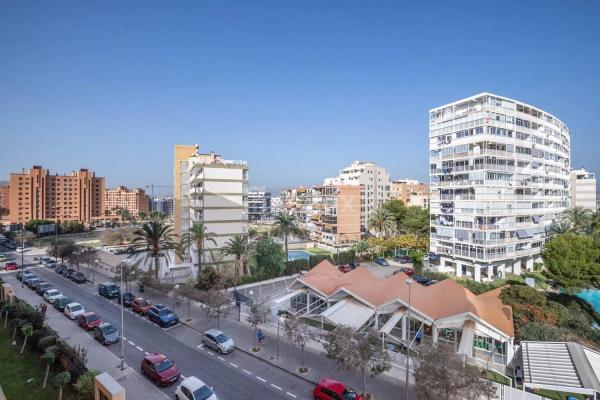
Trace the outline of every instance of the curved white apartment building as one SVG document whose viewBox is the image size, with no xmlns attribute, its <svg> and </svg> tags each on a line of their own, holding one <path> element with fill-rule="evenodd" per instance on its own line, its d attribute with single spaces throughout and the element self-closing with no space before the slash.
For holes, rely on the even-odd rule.
<svg viewBox="0 0 600 400">
<path fill-rule="evenodd" d="M 523 269 L 532 270 L 535 262 L 541 261 L 540 250 L 546 238 L 547 231 L 557 214 L 569 206 L 570 164 L 570 139 L 568 127 L 554 116 L 536 107 L 511 99 L 487 93 L 477 95 L 432 109 L 429 114 L 430 166 L 431 198 L 430 203 L 430 251 L 436 255 L 434 262 L 440 271 L 472 278 L 477 281 L 491 279 L 510 273 L 519 274 Z"/>
</svg>

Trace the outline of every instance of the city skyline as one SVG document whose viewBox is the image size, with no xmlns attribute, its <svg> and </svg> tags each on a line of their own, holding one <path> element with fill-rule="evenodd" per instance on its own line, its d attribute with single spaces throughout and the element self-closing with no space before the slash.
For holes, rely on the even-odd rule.
<svg viewBox="0 0 600 400">
<path fill-rule="evenodd" d="M 600 104 L 595 92 L 599 84 L 594 74 L 600 67 L 600 54 L 591 50 L 600 29 L 593 23 L 600 10 L 598 3 L 581 3 L 574 7 L 561 2 L 548 2 L 542 10 L 534 4 L 520 5 L 510 14 L 499 5 L 470 3 L 413 5 L 409 7 L 387 2 L 365 10 L 358 2 L 346 3 L 342 10 L 332 4 L 285 5 L 276 3 L 242 4 L 232 7 L 208 3 L 171 9 L 109 3 L 100 8 L 86 4 L 35 5 L 28 3 L 3 4 L 0 16 L 1 58 L 0 125 L 4 146 L 12 151 L 3 155 L 0 178 L 5 180 L 9 173 L 38 163 L 53 171 L 67 172 L 77 168 L 89 168 L 106 177 L 107 187 L 124 186 L 171 185 L 171 147 L 178 143 L 199 143 L 201 152 L 218 151 L 249 162 L 251 186 L 267 186 L 274 194 L 284 187 L 316 184 L 355 160 L 372 161 L 386 168 L 394 179 L 408 177 L 428 181 L 427 120 L 429 108 L 486 91 L 534 104 L 562 118 L 573 132 L 572 165 L 596 172 L 600 165 L 594 153 L 597 128 L 593 117 Z"/>
</svg>

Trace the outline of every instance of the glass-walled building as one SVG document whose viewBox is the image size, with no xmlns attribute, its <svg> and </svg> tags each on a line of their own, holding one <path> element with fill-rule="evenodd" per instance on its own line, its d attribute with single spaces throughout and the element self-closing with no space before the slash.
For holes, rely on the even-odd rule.
<svg viewBox="0 0 600 400">
<path fill-rule="evenodd" d="M 532 270 L 535 262 L 541 261 L 540 251 L 547 235 L 547 230 L 559 213 L 569 206 L 570 168 L 570 139 L 568 127 L 554 116 L 540 109 L 515 100 L 483 92 L 475 96 L 432 109 L 429 114 L 430 180 L 431 187 L 430 212 L 430 250 L 440 271 L 468 277 L 478 281 L 502 277 L 509 273 L 520 274 L 523 269 Z"/>
</svg>

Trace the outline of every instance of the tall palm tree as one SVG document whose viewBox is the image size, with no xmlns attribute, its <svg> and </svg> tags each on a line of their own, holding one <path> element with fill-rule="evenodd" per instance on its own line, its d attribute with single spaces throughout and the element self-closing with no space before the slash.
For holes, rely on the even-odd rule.
<svg viewBox="0 0 600 400">
<path fill-rule="evenodd" d="M 198 223 L 194 223 L 188 232 L 184 233 L 181 237 L 181 241 L 180 241 L 182 248 L 190 252 L 194 245 L 196 248 L 198 259 L 198 280 L 200 280 L 202 269 L 202 257 L 204 249 L 204 245 L 206 241 L 213 243 L 216 247 L 216 242 L 214 238 L 217 235 L 211 232 L 207 232 L 207 227 L 202 222 Z"/>
<path fill-rule="evenodd" d="M 561 217 L 572 225 L 572 229 L 577 233 L 583 233 L 588 232 L 592 222 L 593 214 L 591 210 L 579 206 L 564 210 Z"/>
<path fill-rule="evenodd" d="M 367 253 L 369 246 L 368 242 L 365 240 L 360 240 L 352 245 L 351 249 L 353 250 L 359 262 L 362 257 L 363 254 Z"/>
<path fill-rule="evenodd" d="M 573 226 L 570 222 L 565 219 L 559 219 L 551 224 L 550 227 L 550 233 L 552 236 L 557 235 L 564 234 L 572 231 L 573 230 Z"/>
<path fill-rule="evenodd" d="M 147 213 L 143 211 L 139 211 L 138 214 L 139 219 L 143 222 L 144 221 L 145 221 L 148 216 L 148 214 Z"/>
<path fill-rule="evenodd" d="M 152 220 L 143 225 L 141 229 L 136 230 L 134 233 L 134 240 L 132 241 L 132 245 L 140 244 L 146 247 L 147 257 L 154 257 L 154 264 L 155 276 L 158 280 L 159 264 L 159 257 L 166 251 L 175 246 L 174 238 L 175 238 L 172 227 L 160 221 Z M 166 258 L 168 262 L 168 256 Z"/>
<path fill-rule="evenodd" d="M 275 235 L 284 238 L 284 246 L 286 257 L 286 262 L 289 258 L 288 247 L 288 238 L 290 234 L 301 235 L 302 231 L 297 225 L 297 221 L 295 216 L 291 214 L 286 212 L 282 212 L 275 217 L 275 222 L 273 231 Z"/>
<path fill-rule="evenodd" d="M 247 238 L 241 234 L 237 234 L 230 238 L 225 246 L 221 250 L 221 254 L 229 256 L 235 256 L 236 260 L 236 264 L 235 275 L 236 279 L 239 275 L 239 270 L 240 264 L 243 266 L 242 271 L 243 276 L 246 272 L 246 268 L 247 260 L 245 259 L 247 256 L 249 248 L 249 244 Z"/>
<path fill-rule="evenodd" d="M 397 223 L 395 218 L 393 214 L 386 209 L 380 208 L 373 211 L 369 217 L 368 222 L 368 228 L 374 231 L 379 235 L 383 235 L 386 236 L 396 231 L 397 227 Z"/>
</svg>

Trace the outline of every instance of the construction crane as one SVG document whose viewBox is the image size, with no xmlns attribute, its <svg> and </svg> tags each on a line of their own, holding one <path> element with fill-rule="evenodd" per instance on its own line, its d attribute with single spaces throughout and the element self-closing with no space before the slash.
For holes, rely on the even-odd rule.
<svg viewBox="0 0 600 400">
<path fill-rule="evenodd" d="M 165 185 L 161 185 L 149 184 L 151 185 L 146 185 L 145 188 L 151 188 L 151 197 L 154 197 L 154 188 L 171 188 L 172 186 Z"/>
</svg>

